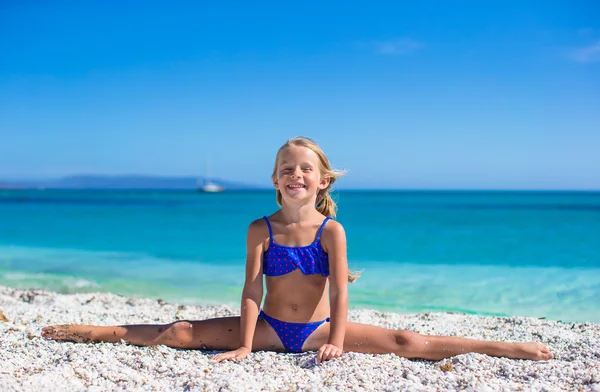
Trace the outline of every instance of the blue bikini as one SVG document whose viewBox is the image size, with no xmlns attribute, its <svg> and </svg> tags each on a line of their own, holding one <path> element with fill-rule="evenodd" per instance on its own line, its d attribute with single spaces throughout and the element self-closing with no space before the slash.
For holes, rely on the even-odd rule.
<svg viewBox="0 0 600 392">
<path fill-rule="evenodd" d="M 287 351 L 298 353 L 302 352 L 302 346 L 309 336 L 322 324 L 330 321 L 330 318 L 321 321 L 308 323 L 295 323 L 278 320 L 267 315 L 261 309 L 259 316 L 259 320 L 265 320 L 273 329 L 277 334 Z"/>
<path fill-rule="evenodd" d="M 298 269 L 305 275 L 312 275 L 319 274 L 323 276 L 329 276 L 329 264 L 328 255 L 322 247 L 320 239 L 324 227 L 331 218 L 326 217 L 319 229 L 316 237 L 311 245 L 299 247 L 292 247 L 276 244 L 273 239 L 272 227 L 267 217 L 263 217 L 267 224 L 270 236 L 269 247 L 263 254 L 263 273 L 268 276 L 281 276 Z M 307 338 L 322 324 L 330 321 L 330 317 L 322 321 L 307 323 L 294 323 L 281 321 L 268 316 L 261 310 L 259 319 L 264 320 L 274 329 L 287 351 L 294 352 L 302 352 L 302 347 Z"/>
</svg>

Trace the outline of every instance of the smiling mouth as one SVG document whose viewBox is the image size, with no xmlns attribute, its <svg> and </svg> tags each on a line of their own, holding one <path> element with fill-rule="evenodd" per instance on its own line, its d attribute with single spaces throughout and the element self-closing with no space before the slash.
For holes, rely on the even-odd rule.
<svg viewBox="0 0 600 392">
<path fill-rule="evenodd" d="M 299 184 L 291 184 L 293 185 L 288 185 L 287 188 L 290 189 L 305 189 L 306 187 L 305 185 Z"/>
</svg>

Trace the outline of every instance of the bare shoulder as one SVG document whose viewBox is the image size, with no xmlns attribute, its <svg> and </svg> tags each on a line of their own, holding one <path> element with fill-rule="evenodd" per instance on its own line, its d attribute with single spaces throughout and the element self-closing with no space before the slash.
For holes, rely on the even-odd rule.
<svg viewBox="0 0 600 392">
<path fill-rule="evenodd" d="M 261 218 L 260 218 L 251 222 L 248 228 L 248 231 L 260 231 L 265 228 L 267 228 L 267 227 L 265 219 Z"/>
<path fill-rule="evenodd" d="M 322 236 L 322 243 L 326 251 L 329 248 L 333 248 L 336 243 L 342 242 L 346 242 L 346 237 L 344 228 L 342 224 L 334 220 L 329 220 L 323 229 Z"/>
<path fill-rule="evenodd" d="M 323 234 L 325 234 L 328 236 L 335 237 L 341 235 L 345 235 L 345 231 L 343 225 L 337 221 L 330 219 L 326 224 L 323 230 Z"/>
<path fill-rule="evenodd" d="M 265 240 L 269 236 L 269 232 L 266 221 L 262 217 L 251 222 L 248 228 L 248 239 L 253 242 L 261 242 Z"/>
</svg>

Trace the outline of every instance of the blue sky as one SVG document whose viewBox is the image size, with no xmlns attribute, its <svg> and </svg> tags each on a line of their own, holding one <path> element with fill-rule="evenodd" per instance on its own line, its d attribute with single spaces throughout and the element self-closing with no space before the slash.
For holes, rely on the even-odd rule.
<svg viewBox="0 0 600 392">
<path fill-rule="evenodd" d="M 0 4 L 0 179 L 49 178 L 75 174 L 119 174 L 204 175 L 208 159 L 213 177 L 267 186 L 276 150 L 289 136 L 306 135 L 318 140 L 336 167 L 349 170 L 339 187 L 364 188 L 475 189 L 600 189 L 600 6 L 596 1 L 300 2 L 122 2 L 47 2 L 15 1 Z"/>
</svg>

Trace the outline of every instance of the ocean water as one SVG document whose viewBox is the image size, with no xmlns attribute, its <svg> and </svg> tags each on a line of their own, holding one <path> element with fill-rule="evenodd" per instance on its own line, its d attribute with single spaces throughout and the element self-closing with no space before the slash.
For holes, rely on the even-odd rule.
<svg viewBox="0 0 600 392">
<path fill-rule="evenodd" d="M 350 308 L 367 308 L 404 313 L 427 311 L 444 311 L 491 315 L 544 317 L 555 320 L 600 322 L 600 192 L 412 192 L 340 191 L 336 196 L 339 206 L 338 219 L 347 230 L 349 267 L 364 273 L 357 283 L 350 285 Z M 190 191 L 124 191 L 2 190 L 0 194 L 0 285 L 23 288 L 39 287 L 66 293 L 104 291 L 127 295 L 151 297 L 191 304 L 225 304 L 238 307 L 243 282 L 246 228 L 252 220 L 277 210 L 273 191 L 232 192 L 219 194 L 201 194 Z"/>
</svg>

